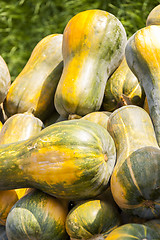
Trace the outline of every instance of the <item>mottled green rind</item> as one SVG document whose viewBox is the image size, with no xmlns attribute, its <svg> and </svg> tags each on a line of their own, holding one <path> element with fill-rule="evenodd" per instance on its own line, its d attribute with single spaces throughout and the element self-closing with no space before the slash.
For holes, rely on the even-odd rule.
<svg viewBox="0 0 160 240">
<path fill-rule="evenodd" d="M 152 240 L 158 240 L 159 238 L 158 234 L 152 229 L 151 228 L 141 224 L 136 224 L 130 223 L 121 226 L 117 228 L 110 233 L 107 238 L 108 240 L 112 239 L 117 240 Z"/>
<path fill-rule="evenodd" d="M 14 205 L 9 214 L 7 218 L 6 227 L 6 231 L 8 238 L 14 240 L 21 239 L 26 240 L 30 239 L 35 240 L 49 240 L 53 239 L 56 240 L 60 240 L 64 239 L 65 240 L 69 239 L 65 229 L 65 219 L 60 218 L 57 220 L 56 212 L 55 214 L 56 210 L 50 208 L 51 212 L 46 212 L 46 208 L 45 208 L 48 203 L 50 196 L 40 191 L 35 190 L 22 198 Z M 53 198 L 55 202 L 55 208 L 60 205 L 60 201 Z M 64 208 L 64 212 L 66 211 Z"/>
<path fill-rule="evenodd" d="M 0 190 L 12 189 L 26 187 L 32 187 L 37 188 L 57 197 L 61 197 L 73 200 L 76 199 L 83 199 L 93 197 L 103 192 L 106 188 L 115 164 L 116 156 L 116 152 L 114 142 L 111 136 L 104 128 L 97 124 L 86 120 L 68 120 L 54 124 L 46 128 L 38 135 L 25 141 L 0 146 L 0 173 L 1 177 L 0 182 Z M 43 168 L 50 169 L 50 178 L 54 173 L 54 163 L 60 161 L 59 166 L 63 173 L 63 165 L 60 164 L 64 162 L 66 167 L 70 170 L 70 163 L 67 165 L 65 161 L 70 161 L 78 170 L 77 176 L 68 185 L 62 177 L 58 183 L 52 184 L 43 179 Z M 35 176 L 30 173 L 32 170 L 32 163 L 37 168 L 37 172 L 35 172 L 37 179 L 35 181 Z M 68 160 L 63 159 L 63 153 L 71 154 Z M 40 159 L 41 157 L 39 151 L 43 152 L 44 155 L 47 160 Z M 34 159 L 36 156 L 37 165 L 35 165 Z M 66 179 L 70 181 L 69 175 Z M 105 153 L 107 156 L 107 161 L 105 158 Z M 56 149 L 60 149 L 58 153 Z M 73 157 L 75 152 L 76 157 Z M 69 172 L 66 169 L 66 174 Z M 47 158 L 48 154 L 51 156 Z M 57 166 L 56 164 L 55 169 L 56 171 Z"/>
</svg>

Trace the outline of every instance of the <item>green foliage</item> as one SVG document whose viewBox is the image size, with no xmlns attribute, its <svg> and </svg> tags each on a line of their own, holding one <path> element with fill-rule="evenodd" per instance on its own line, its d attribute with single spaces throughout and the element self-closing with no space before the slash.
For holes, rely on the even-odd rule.
<svg viewBox="0 0 160 240">
<path fill-rule="evenodd" d="M 33 49 L 40 40 L 49 34 L 58 33 L 62 33 L 68 21 L 77 13 L 89 9 L 101 9 L 109 12 L 113 14 L 121 21 L 125 28 L 128 36 L 129 37 L 137 30 L 145 26 L 146 20 L 149 13 L 154 7 L 160 4 L 160 0 L 140 0 L 136 1 L 124 0 L 102 0 L 52 0 L 6 0 L 0 0 L 0 55 L 4 58 L 9 68 L 11 74 L 12 82 L 25 65 Z"/>
</svg>

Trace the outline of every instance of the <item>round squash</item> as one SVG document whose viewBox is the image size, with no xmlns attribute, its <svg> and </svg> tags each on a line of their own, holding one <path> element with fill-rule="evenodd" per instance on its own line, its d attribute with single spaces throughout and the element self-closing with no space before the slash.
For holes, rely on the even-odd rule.
<svg viewBox="0 0 160 240">
<path fill-rule="evenodd" d="M 149 113 L 153 123 L 156 135 L 159 146 L 160 146 L 160 123 L 159 125 L 160 119 L 160 69 L 159 65 L 160 59 L 160 25 L 150 25 L 139 30 L 129 39 L 126 48 L 126 59 L 128 64 L 130 68 L 140 81 L 142 85 L 146 95 L 149 109 Z"/>
<path fill-rule="evenodd" d="M 0 145 L 0 172 L 1 176 L 0 181 L 0 190 L 4 190 L 16 188 L 31 187 L 37 188 L 41 190 L 57 197 L 74 200 L 91 198 L 103 192 L 106 188 L 114 167 L 116 158 L 116 151 L 114 142 L 108 131 L 99 125 L 90 121 L 84 120 L 68 120 L 53 124 L 44 129 L 37 135 L 27 140 L 10 144 Z"/>
<path fill-rule="evenodd" d="M 4 102 L 4 109 L 8 117 L 9 117 L 17 113 L 23 113 L 27 111 L 31 108 L 35 109 L 34 110 L 34 115 L 39 118 L 43 121 L 48 118 L 54 110 L 54 105 L 53 100 L 56 88 L 62 72 L 63 67 L 62 50 L 62 34 L 51 34 L 42 39 L 34 48 L 30 57 L 28 61 L 23 69 L 11 85 L 8 93 L 6 98 Z"/>
<path fill-rule="evenodd" d="M 120 226 L 111 232 L 105 240 L 140 240 L 157 240 L 159 239 L 159 235 L 154 230 L 149 227 L 146 226 L 142 224 L 128 223 L 130 224 L 125 224 L 121 226 Z"/>
<path fill-rule="evenodd" d="M 114 229 L 120 225 L 120 216 L 118 211 L 117 210 L 110 202 L 96 199 L 91 199 L 93 200 L 88 200 L 80 203 L 73 207 L 72 209 L 67 216 L 66 221 L 66 230 L 70 237 L 70 238 L 75 240 L 82 239 L 88 239 L 92 238 L 96 236 L 105 236 L 111 232 Z"/>
<path fill-rule="evenodd" d="M 43 240 L 52 240 L 50 239 L 59 240 L 67 240 L 68 236 L 65 229 L 65 222 L 68 211 L 68 209 L 63 205 L 61 201 L 47 194 L 37 190 L 32 190 L 31 192 L 22 198 L 14 205 L 9 214 L 7 218 L 6 227 L 6 233 L 9 240 L 14 240 L 21 239 L 26 240 L 30 239 Z"/>
<path fill-rule="evenodd" d="M 2 128 L 0 132 L 0 144 L 7 144 L 27 139 L 39 133 L 42 129 L 43 125 L 42 121 L 34 116 L 31 111 L 28 111 L 28 112 L 16 114 L 7 119 Z M 0 192 L 0 224 L 5 225 L 6 219 L 9 212 L 12 207 L 21 197 L 25 195 L 28 189 L 24 188 L 20 188 L 20 189 L 1 191 Z"/>
<path fill-rule="evenodd" d="M 160 25 L 160 4 L 158 5 L 154 8 L 152 9 L 147 18 L 146 22 L 146 26 L 153 25 Z"/>
<path fill-rule="evenodd" d="M 105 11 L 97 9 L 89 10 L 81 12 L 76 15 L 69 21 L 64 30 L 63 34 L 62 55 L 63 53 L 64 66 L 62 74 L 56 90 L 54 103 L 56 108 L 60 115 L 67 116 L 70 114 L 75 114 L 83 116 L 91 112 L 99 110 L 101 106 L 103 98 L 106 82 L 111 73 L 116 69 L 122 60 L 127 40 L 125 29 L 119 20 L 113 15 Z"/>
<path fill-rule="evenodd" d="M 137 78 L 130 69 L 126 61 L 125 57 L 124 56 L 123 60 L 119 66 L 109 78 L 107 81 L 104 94 L 103 104 L 103 109 L 107 111 L 113 111 L 118 108 L 122 106 L 134 104 L 133 105 L 143 106 L 145 96 L 144 91 L 140 83 Z"/>
<path fill-rule="evenodd" d="M 111 177 L 111 190 L 115 201 L 120 208 L 125 211 L 132 214 L 146 219 L 157 218 L 160 214 L 160 207 L 159 203 L 160 199 L 160 150 L 158 146 L 152 122 L 148 114 L 144 109 L 137 106 L 129 105 L 115 110 L 110 116 L 108 120 L 108 130 L 115 142 L 117 153 L 117 162 Z"/>
<path fill-rule="evenodd" d="M 6 97 L 10 87 L 11 83 L 11 78 L 9 70 L 7 65 L 3 58 L 0 55 L 0 104 L 3 103 L 3 102 Z"/>
</svg>

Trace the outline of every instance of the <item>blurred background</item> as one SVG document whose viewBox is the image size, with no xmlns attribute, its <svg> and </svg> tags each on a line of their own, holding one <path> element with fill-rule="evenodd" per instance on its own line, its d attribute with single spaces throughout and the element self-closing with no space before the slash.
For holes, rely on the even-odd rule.
<svg viewBox="0 0 160 240">
<path fill-rule="evenodd" d="M 40 40 L 49 34 L 58 33 L 62 33 L 68 21 L 76 14 L 82 11 L 90 9 L 99 9 L 107 11 L 115 15 L 122 23 L 126 31 L 128 38 L 139 29 L 145 26 L 147 17 L 150 11 L 156 6 L 160 4 L 160 0 L 135 0 L 137 1 L 128 0 L 58 0 L 0 0 L 0 54 L 7 64 L 10 72 L 12 81 L 13 81 L 23 68 L 30 56 L 33 49 Z"/>
</svg>

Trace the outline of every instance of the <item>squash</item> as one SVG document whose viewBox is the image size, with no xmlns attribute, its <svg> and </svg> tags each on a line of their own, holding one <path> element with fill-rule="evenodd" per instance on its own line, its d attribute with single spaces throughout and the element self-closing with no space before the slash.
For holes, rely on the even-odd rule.
<svg viewBox="0 0 160 240">
<path fill-rule="evenodd" d="M 153 25 L 160 25 L 160 4 L 158 5 L 152 9 L 147 18 L 146 22 L 146 26 Z"/>
<path fill-rule="evenodd" d="M 47 194 L 37 190 L 33 190 L 28 194 L 26 195 L 17 202 L 16 203 L 11 210 L 7 218 L 6 227 L 6 233 L 9 240 L 15 240 L 20 239 L 27 240 L 25 239 L 47 240 L 52 240 L 50 239 L 59 240 L 64 240 L 69 239 L 65 229 L 65 222 L 68 210 L 61 202 L 61 201 Z"/>
<path fill-rule="evenodd" d="M 7 65 L 3 58 L 0 55 L 0 104 L 3 103 L 3 102 L 6 97 L 10 87 L 11 83 L 11 78 L 9 70 Z"/>
<path fill-rule="evenodd" d="M 144 103 L 144 100 L 145 96 L 144 91 L 140 83 L 136 77 L 132 72 L 128 66 L 125 58 L 124 56 L 123 60 L 119 66 L 109 78 L 107 81 L 104 94 L 103 104 L 103 109 L 107 111 L 113 111 L 118 108 L 125 105 L 131 105 L 131 104 L 140 106 L 142 107 Z"/>
<path fill-rule="evenodd" d="M 60 77 L 62 72 L 63 67 L 62 50 L 62 34 L 51 34 L 42 39 L 34 48 L 30 57 L 28 61 L 23 69 L 11 85 L 8 93 L 4 102 L 4 109 L 8 117 L 9 117 L 17 113 L 23 113 L 27 111 L 31 108 L 35 109 L 34 110 L 34 115 L 39 118 L 43 121 L 49 117 L 54 110 L 54 105 L 53 100 L 55 91 Z"/>
<path fill-rule="evenodd" d="M 146 226 L 142 224 L 129 223 L 118 227 L 109 234 L 107 238 L 104 239 L 107 240 L 134 240 L 132 239 L 141 240 L 157 240 L 159 239 L 159 235 L 154 230 L 149 227 Z"/>
<path fill-rule="evenodd" d="M 0 132 L 0 145 L 5 144 L 27 139 L 32 136 L 37 134 L 38 133 L 42 130 L 43 124 L 41 120 L 35 117 L 31 111 L 28 111 L 28 112 L 16 114 L 7 119 L 2 128 Z M 6 219 L 9 212 L 12 207 L 21 197 L 25 195 L 28 190 L 27 188 L 20 188 L 20 189 L 1 191 L 0 192 L 0 224 L 5 225 Z"/>
<path fill-rule="evenodd" d="M 103 192 L 107 185 L 113 170 L 116 158 L 116 151 L 114 141 L 106 129 L 95 123 L 85 120 L 76 120 L 68 121 L 68 120 L 53 124 L 44 129 L 37 135 L 27 140 L 10 144 L 0 146 L 0 190 L 4 190 L 16 188 L 31 187 L 39 189 L 56 197 L 74 200 L 79 199 L 85 199 L 93 197 Z"/>
<path fill-rule="evenodd" d="M 83 116 L 91 112 L 99 110 L 101 106 L 103 98 L 106 82 L 111 73 L 116 69 L 122 60 L 127 40 L 125 29 L 119 20 L 113 15 L 105 11 L 97 9 L 93 9 L 80 12 L 72 18 L 70 20 L 67 24 L 64 30 L 63 34 L 62 55 L 63 53 L 64 66 L 62 74 L 56 90 L 54 101 L 55 106 L 60 115 L 68 117 L 69 114 L 75 114 Z"/>
<path fill-rule="evenodd" d="M 143 108 L 133 105 L 127 105 L 129 106 L 124 106 L 114 111 L 110 116 L 108 120 L 108 130 L 115 142 L 117 155 L 117 161 L 111 179 L 111 190 L 115 201 L 120 208 L 130 214 L 138 216 L 147 219 L 157 218 L 160 214 L 160 208 L 159 204 L 160 196 L 160 149 L 158 146 L 152 122 L 147 112 Z"/>
<path fill-rule="evenodd" d="M 159 125 L 160 119 L 160 70 L 159 66 L 160 58 L 160 25 L 150 25 L 139 30 L 129 39 L 126 48 L 126 60 L 130 68 L 140 81 L 141 82 L 147 98 L 149 110 L 149 113 L 153 123 L 157 139 L 159 145 L 160 147 L 160 123 Z"/>
<path fill-rule="evenodd" d="M 80 239 L 88 239 L 93 238 L 96 236 L 105 236 L 111 232 L 114 229 L 120 225 L 120 216 L 118 211 L 110 202 L 96 199 L 90 199 L 92 200 L 87 200 L 80 203 L 73 207 L 69 213 L 68 214 L 66 220 L 66 230 L 71 239 L 77 240 Z"/>
<path fill-rule="evenodd" d="M 7 236 L 6 235 L 5 227 L 0 225 L 0 240 L 8 240 Z"/>
<path fill-rule="evenodd" d="M 159 235 L 160 237 L 160 219 L 152 219 L 154 220 L 150 220 L 144 223 L 144 225 L 148 226 L 157 232 Z"/>
</svg>

